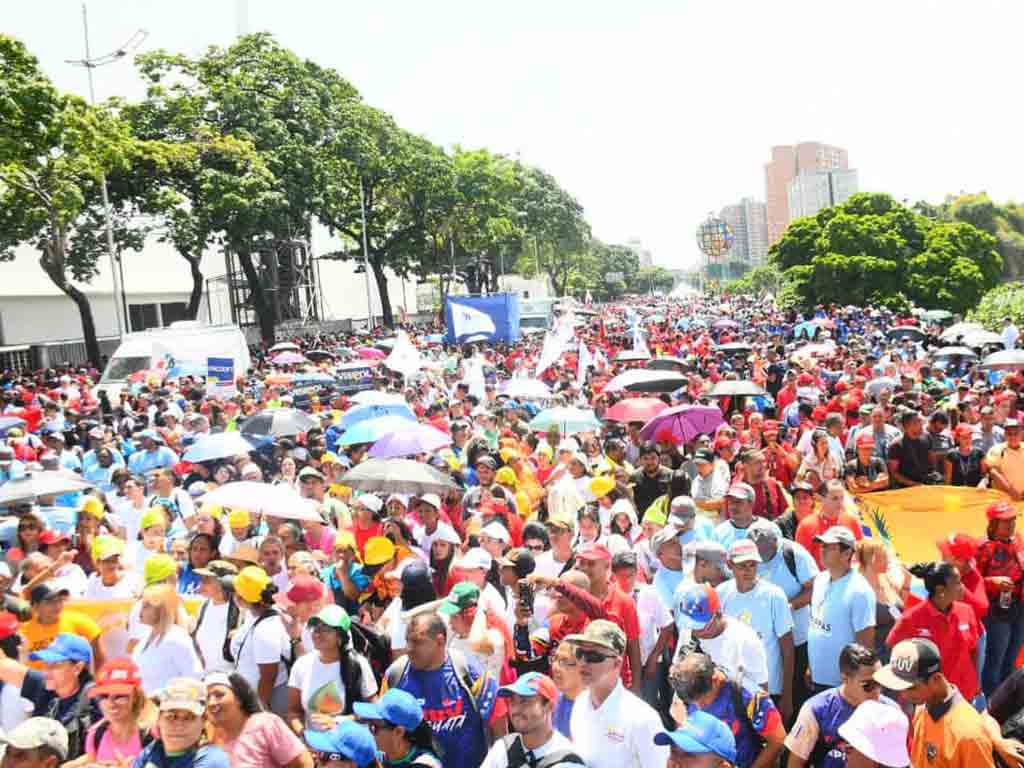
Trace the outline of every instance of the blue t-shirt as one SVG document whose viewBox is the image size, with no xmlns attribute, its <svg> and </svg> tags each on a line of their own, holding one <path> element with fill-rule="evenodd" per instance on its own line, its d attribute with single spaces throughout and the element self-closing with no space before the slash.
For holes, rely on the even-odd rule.
<svg viewBox="0 0 1024 768">
<path fill-rule="evenodd" d="M 751 590 L 745 593 L 738 592 L 735 580 L 730 580 L 719 585 L 717 589 L 723 613 L 748 625 L 756 632 L 765 650 L 769 672 L 768 691 L 773 695 L 781 695 L 783 691 L 783 666 L 779 638 L 793 631 L 793 621 L 787 598 L 780 588 L 769 582 L 759 579 Z"/>
<path fill-rule="evenodd" d="M 736 768 L 749 768 L 761 752 L 763 735 L 771 732 L 782 724 L 781 716 L 771 698 L 762 694 L 759 698 L 754 712 L 750 712 L 751 702 L 755 694 L 741 687 L 739 693 L 744 706 L 749 714 L 750 726 L 741 712 L 736 711 L 735 690 L 730 682 L 723 685 L 715 699 L 701 710 L 714 716 L 727 725 L 735 737 L 737 756 L 735 764 Z M 687 710 L 691 714 L 702 709 L 692 703 Z"/>
<path fill-rule="evenodd" d="M 714 539 L 714 535 L 715 525 L 708 518 L 698 514 L 695 519 L 693 527 L 689 530 L 681 534 L 677 537 L 681 546 L 684 546 L 692 541 L 708 541 Z"/>
<path fill-rule="evenodd" d="M 727 552 L 735 541 L 747 538 L 747 534 L 748 528 L 739 528 L 733 525 L 732 520 L 726 520 L 718 525 L 714 530 L 714 540 L 723 546 Z"/>
<path fill-rule="evenodd" d="M 168 446 L 158 446 L 155 451 L 140 450 L 132 453 L 128 460 L 128 468 L 135 474 L 146 474 L 158 468 L 172 467 L 179 461 L 176 455 Z"/>
<path fill-rule="evenodd" d="M 571 726 L 570 728 L 571 717 L 574 705 L 574 700 L 568 698 L 561 694 L 556 704 L 553 713 L 553 728 L 567 738 L 571 740 Z"/>
<path fill-rule="evenodd" d="M 791 600 L 801 592 L 803 584 L 814 579 L 820 571 L 813 557 L 803 546 L 795 542 L 780 542 L 776 556 L 769 561 L 758 566 L 759 577 L 771 582 L 782 589 L 787 599 Z M 809 617 L 809 604 L 793 612 L 792 610 L 794 645 L 803 645 L 807 640 Z M 797 578 L 794 578 L 785 561 L 782 551 L 784 546 L 792 549 Z"/>
<path fill-rule="evenodd" d="M 671 610 L 674 606 L 674 597 L 676 590 L 683 579 L 684 575 L 682 570 L 671 570 L 661 565 L 655 573 L 653 584 L 660 600 Z"/>
<path fill-rule="evenodd" d="M 820 685 L 837 686 L 842 683 L 838 660 L 844 646 L 855 641 L 857 633 L 869 627 L 874 627 L 876 618 L 876 599 L 874 591 L 865 579 L 858 573 L 851 571 L 838 581 L 832 581 L 830 574 L 826 570 L 816 576 L 813 583 L 808 638 L 808 656 L 813 683 Z"/>
<path fill-rule="evenodd" d="M 847 744 L 838 733 L 838 729 L 850 718 L 855 708 L 840 695 L 839 688 L 831 688 L 815 695 L 806 701 L 792 730 L 794 738 L 799 739 L 800 729 L 807 727 L 801 723 L 809 715 L 813 716 L 818 732 L 817 741 L 808 761 L 809 768 L 844 768 L 847 764 Z M 883 695 L 880 700 L 884 704 L 897 707 L 896 703 Z"/>
<path fill-rule="evenodd" d="M 132 768 L 200 768 L 230 768 L 228 756 L 221 748 L 211 745 L 203 746 L 197 750 L 193 749 L 172 757 L 167 755 L 161 742 L 155 741 L 144 748 L 132 763 Z"/>
<path fill-rule="evenodd" d="M 196 574 L 190 565 L 186 565 L 180 572 L 178 577 L 177 592 L 183 595 L 193 595 L 198 594 L 202 579 L 200 575 Z"/>
<path fill-rule="evenodd" d="M 444 753 L 442 761 L 444 768 L 476 768 L 482 763 L 487 751 L 485 726 L 490 720 L 497 701 L 498 682 L 473 658 L 468 655 L 465 659 L 469 687 L 477 703 L 475 708 L 468 700 L 449 657 L 438 670 L 415 670 L 408 663 L 396 687 L 405 690 L 421 702 L 425 719 L 429 722 L 436 738 Z"/>
</svg>

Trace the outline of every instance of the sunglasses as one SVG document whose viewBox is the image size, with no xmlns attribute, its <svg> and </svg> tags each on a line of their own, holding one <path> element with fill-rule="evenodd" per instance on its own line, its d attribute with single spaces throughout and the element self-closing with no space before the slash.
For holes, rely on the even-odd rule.
<svg viewBox="0 0 1024 768">
<path fill-rule="evenodd" d="M 544 552 L 544 544 L 535 544 L 533 545 L 526 545 L 526 549 L 533 552 Z"/>
<path fill-rule="evenodd" d="M 872 679 L 864 681 L 859 681 L 859 684 L 863 691 L 869 693 L 877 690 L 880 686 L 878 682 Z"/>
<path fill-rule="evenodd" d="M 578 661 L 593 665 L 599 664 L 613 657 L 612 656 L 588 649 L 575 648 L 575 656 Z"/>
</svg>

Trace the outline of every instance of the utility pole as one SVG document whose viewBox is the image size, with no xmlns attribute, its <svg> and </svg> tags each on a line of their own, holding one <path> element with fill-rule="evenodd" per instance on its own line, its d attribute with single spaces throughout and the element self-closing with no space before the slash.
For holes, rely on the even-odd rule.
<svg viewBox="0 0 1024 768">
<path fill-rule="evenodd" d="M 119 341 L 128 329 L 128 319 L 123 310 L 124 299 L 119 257 L 116 252 L 111 209 L 105 172 L 101 172 L 100 180 L 109 266 L 112 282 L 112 298 L 114 306 L 117 326 L 117 334 Z M 82 16 L 85 51 L 85 58 L 66 61 L 71 64 L 84 67 L 87 71 L 90 101 L 91 106 L 96 104 L 93 69 L 118 61 L 140 46 L 149 33 L 140 28 L 123 46 L 104 56 L 92 57 L 86 3 L 82 2 Z"/>
<path fill-rule="evenodd" d="M 365 192 L 364 182 L 360 175 L 360 192 L 362 237 L 362 241 L 364 260 L 364 268 L 366 279 L 367 304 L 368 312 L 368 330 L 373 330 L 374 326 L 374 319 L 368 243 Z"/>
</svg>

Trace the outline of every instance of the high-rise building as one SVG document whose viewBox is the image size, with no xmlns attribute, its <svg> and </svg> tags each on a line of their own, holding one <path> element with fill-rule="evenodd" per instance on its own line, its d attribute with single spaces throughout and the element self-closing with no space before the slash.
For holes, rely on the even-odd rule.
<svg viewBox="0 0 1024 768">
<path fill-rule="evenodd" d="M 796 177 L 802 174 L 848 169 L 848 153 L 845 149 L 815 142 L 805 142 L 794 145 L 776 146 L 772 148 L 772 159 L 765 166 L 768 246 L 779 240 L 789 222 L 794 218 L 789 211 L 789 187 Z"/>
<path fill-rule="evenodd" d="M 719 214 L 720 218 L 728 224 L 734 235 L 734 243 L 726 258 L 747 262 L 752 267 L 764 265 L 768 249 L 767 224 L 767 211 L 766 204 L 748 197 L 735 204 L 724 207 Z"/>
<path fill-rule="evenodd" d="M 821 210 L 841 203 L 858 191 L 858 181 L 857 170 L 833 170 L 799 174 L 788 186 L 787 195 L 790 220 L 806 216 L 812 216 Z"/>
<path fill-rule="evenodd" d="M 637 256 L 641 268 L 654 266 L 652 252 L 645 248 L 641 240 L 637 238 L 628 240 L 627 245 Z"/>
</svg>

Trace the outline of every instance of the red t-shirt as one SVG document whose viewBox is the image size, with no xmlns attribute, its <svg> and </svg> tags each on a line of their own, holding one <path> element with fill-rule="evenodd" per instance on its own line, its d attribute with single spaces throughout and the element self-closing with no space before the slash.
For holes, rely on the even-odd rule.
<svg viewBox="0 0 1024 768">
<path fill-rule="evenodd" d="M 357 548 L 361 557 L 365 557 L 365 545 L 369 538 L 383 535 L 383 527 L 380 522 L 376 522 L 368 528 L 362 528 L 354 521 L 351 529 L 357 544 Z"/>
<path fill-rule="evenodd" d="M 977 695 L 979 687 L 973 655 L 983 631 L 981 624 L 972 608 L 964 602 L 954 602 L 946 613 L 939 612 L 930 600 L 925 600 L 904 612 L 889 634 L 886 643 L 890 647 L 903 640 L 914 638 L 925 638 L 935 643 L 940 653 L 943 675 L 955 685 L 966 700 L 970 701 Z"/>
<path fill-rule="evenodd" d="M 639 640 L 640 634 L 639 621 L 635 603 L 632 597 L 624 593 L 614 582 L 610 580 L 608 593 L 605 598 L 602 605 L 609 619 L 613 621 L 624 631 L 627 641 L 634 640 Z M 627 653 L 622 666 L 621 676 L 624 684 L 628 689 L 632 684 L 632 672 Z M 636 674 L 642 674 L 639 669 Z"/>
<path fill-rule="evenodd" d="M 795 540 L 800 544 L 813 556 L 819 567 L 823 568 L 820 557 L 820 544 L 814 540 L 816 536 L 823 535 L 831 526 L 840 525 L 849 529 L 858 541 L 863 538 L 863 532 L 857 519 L 848 513 L 842 511 L 836 520 L 826 519 L 819 513 L 813 513 L 800 522 L 795 535 Z"/>
</svg>

